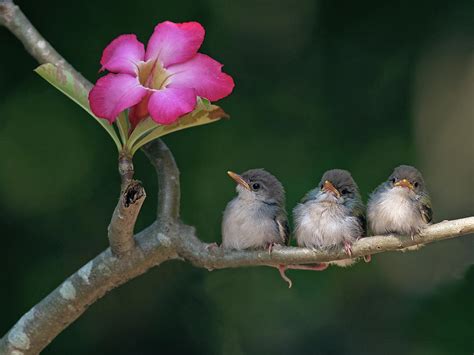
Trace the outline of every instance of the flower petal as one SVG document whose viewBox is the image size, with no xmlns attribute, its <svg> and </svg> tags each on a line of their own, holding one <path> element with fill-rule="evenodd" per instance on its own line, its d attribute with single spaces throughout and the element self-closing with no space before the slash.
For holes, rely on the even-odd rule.
<svg viewBox="0 0 474 355">
<path fill-rule="evenodd" d="M 132 130 L 136 127 L 139 122 L 149 116 L 148 107 L 149 98 L 153 92 L 154 91 L 150 90 L 147 93 L 140 102 L 129 109 L 129 114 L 128 116 L 129 120 Z"/>
<path fill-rule="evenodd" d="M 176 121 L 181 116 L 194 110 L 197 102 L 195 90 L 190 88 L 164 88 L 166 89 L 155 91 L 151 96 L 149 102 L 148 109 L 153 120 L 161 124 L 170 124 Z"/>
<path fill-rule="evenodd" d="M 92 112 L 97 116 L 102 118 L 106 118 L 110 123 L 114 122 L 118 114 L 124 110 L 138 103 L 146 95 L 147 91 L 146 87 L 141 86 L 137 78 L 127 74 L 108 74 L 98 80 L 96 84 L 89 93 L 89 100 Z"/>
<path fill-rule="evenodd" d="M 148 43 L 145 57 L 145 61 L 152 59 L 158 58 L 164 67 L 174 64 L 183 62 L 190 59 L 196 54 L 204 39 L 205 31 L 203 27 L 198 22 L 176 23 L 167 21 L 157 25 Z"/>
<path fill-rule="evenodd" d="M 195 89 L 197 95 L 206 98 L 211 101 L 216 101 L 230 94 L 235 86 L 232 77 L 222 72 L 221 69 L 223 65 L 206 55 L 199 53 L 189 61 L 183 63 L 170 66 L 167 70 L 171 74 L 169 88 L 181 88 L 186 87 Z"/>
<path fill-rule="evenodd" d="M 145 53 L 144 45 L 138 41 L 136 35 L 129 34 L 119 36 L 115 39 L 104 49 L 101 61 L 102 66 L 101 71 L 106 69 L 113 72 L 124 73 L 136 75 L 137 69 L 137 62 L 143 61 Z"/>
</svg>

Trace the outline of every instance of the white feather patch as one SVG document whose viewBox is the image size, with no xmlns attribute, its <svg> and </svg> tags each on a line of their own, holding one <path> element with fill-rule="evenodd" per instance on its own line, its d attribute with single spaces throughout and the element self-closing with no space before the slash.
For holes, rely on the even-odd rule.
<svg viewBox="0 0 474 355">
<path fill-rule="evenodd" d="M 238 197 L 232 200 L 227 206 L 223 216 L 222 229 L 223 247 L 231 249 L 235 249 L 239 250 L 251 248 L 260 248 L 272 243 L 281 243 L 282 241 L 276 224 L 274 220 L 262 212 L 262 202 L 254 199 Z"/>
<path fill-rule="evenodd" d="M 298 245 L 311 248 L 317 248 L 321 249 L 331 247 L 336 247 L 341 245 L 345 242 L 352 243 L 363 234 L 358 220 L 356 217 L 348 215 L 345 206 L 332 202 L 319 202 L 312 200 L 302 204 L 298 204 L 294 211 L 295 222 L 296 226 L 295 233 Z"/>
<path fill-rule="evenodd" d="M 367 215 L 370 229 L 374 235 L 381 234 L 394 233 L 399 234 L 410 235 L 417 232 L 426 225 L 416 204 L 410 195 L 411 191 L 402 187 L 395 187 L 372 196 L 368 204 Z"/>
</svg>

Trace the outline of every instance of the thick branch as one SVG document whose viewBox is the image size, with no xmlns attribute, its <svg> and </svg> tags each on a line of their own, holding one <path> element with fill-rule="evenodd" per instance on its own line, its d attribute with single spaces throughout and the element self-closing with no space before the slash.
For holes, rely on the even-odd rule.
<svg viewBox="0 0 474 355">
<path fill-rule="evenodd" d="M 171 152 L 164 142 L 160 138 L 149 143 L 142 148 L 145 153 L 155 168 L 158 178 L 159 189 L 158 196 L 157 218 L 162 223 L 173 223 L 178 220 L 180 208 L 180 191 L 179 172 L 174 158 Z"/>
<path fill-rule="evenodd" d="M 348 257 L 343 250 L 325 251 L 312 250 L 306 248 L 288 247 L 274 248 L 270 255 L 267 250 L 241 251 L 227 251 L 220 248 L 210 248 L 196 237 L 192 228 L 184 226 L 179 237 L 178 254 L 196 266 L 203 267 L 209 270 L 236 267 L 268 265 L 276 266 L 281 264 L 285 265 L 298 264 L 307 264 L 325 262 L 336 260 L 347 259 Z M 358 257 L 390 251 L 395 251 L 412 246 L 421 245 L 474 233 L 474 216 L 461 219 L 443 222 L 429 226 L 412 240 L 410 236 L 398 236 L 394 235 L 363 238 L 353 244 L 352 249 L 353 257 Z"/>
<path fill-rule="evenodd" d="M 43 349 L 60 333 L 75 320 L 91 305 L 111 290 L 142 274 L 152 267 L 158 265 L 167 260 L 178 258 L 172 247 L 169 237 L 160 231 L 157 225 L 153 225 L 139 233 L 135 238 L 137 246 L 130 251 L 126 258 L 115 258 L 109 248 L 85 265 L 67 279 L 58 287 L 22 317 L 16 324 L 0 341 L 0 354 L 37 354 Z"/>
<path fill-rule="evenodd" d="M 92 87 L 91 83 L 86 79 L 69 64 L 36 29 L 16 4 L 9 0 L 0 0 L 0 25 L 2 25 L 9 29 L 23 44 L 25 48 L 40 64 L 49 63 L 55 64 L 57 66 L 65 68 L 74 73 L 75 77 L 88 89 Z"/>
<path fill-rule="evenodd" d="M 120 257 L 127 254 L 135 245 L 133 234 L 135 224 L 142 205 L 146 196 L 145 191 L 139 182 L 133 180 L 121 193 L 119 201 L 115 209 L 110 223 L 108 229 L 108 236 L 109 242 L 113 255 Z"/>
</svg>

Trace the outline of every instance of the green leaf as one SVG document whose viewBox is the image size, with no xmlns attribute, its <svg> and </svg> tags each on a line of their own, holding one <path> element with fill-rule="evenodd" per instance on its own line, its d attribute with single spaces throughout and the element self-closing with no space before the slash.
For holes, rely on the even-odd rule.
<svg viewBox="0 0 474 355">
<path fill-rule="evenodd" d="M 139 140 L 151 132 L 156 128 L 157 128 L 158 124 L 155 122 L 149 117 L 139 122 L 132 132 L 128 140 L 126 145 L 129 151 L 131 151 L 134 144 Z"/>
<path fill-rule="evenodd" d="M 222 118 L 228 118 L 229 116 L 225 113 L 223 109 L 218 106 L 210 104 L 208 100 L 198 100 L 198 105 L 194 111 L 180 118 L 176 123 L 169 125 L 161 125 L 157 124 L 149 118 L 142 122 L 147 122 L 143 124 L 146 129 L 142 129 L 141 137 L 137 138 L 130 146 L 132 156 L 139 148 L 153 140 L 173 132 L 192 127 L 202 125 L 219 121 Z M 155 127 L 150 130 L 153 126 L 154 123 Z"/>
<path fill-rule="evenodd" d="M 107 120 L 96 117 L 90 109 L 88 98 L 88 90 L 77 80 L 71 72 L 63 68 L 58 67 L 50 63 L 46 63 L 36 68 L 35 72 L 68 97 L 80 106 L 93 117 L 94 117 L 99 124 L 107 131 L 114 141 L 119 151 L 122 149 L 122 145 L 112 125 Z"/>
<path fill-rule="evenodd" d="M 210 110 L 212 105 L 211 106 L 211 102 L 208 99 L 204 98 L 198 97 L 198 108 L 201 103 L 203 105 L 205 109 Z"/>
</svg>

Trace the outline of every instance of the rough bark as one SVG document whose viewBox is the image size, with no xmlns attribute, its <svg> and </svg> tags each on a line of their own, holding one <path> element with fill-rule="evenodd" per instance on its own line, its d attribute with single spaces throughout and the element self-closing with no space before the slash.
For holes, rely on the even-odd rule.
<svg viewBox="0 0 474 355">
<path fill-rule="evenodd" d="M 121 257 L 131 251 L 135 247 L 135 242 L 133 237 L 134 227 L 142 205 L 146 196 L 145 191 L 140 182 L 136 181 L 131 181 L 121 193 L 120 196 L 119 201 L 113 213 L 108 229 L 108 238 L 112 253 L 116 256 Z"/>
<path fill-rule="evenodd" d="M 156 170 L 158 181 L 159 190 L 158 195 L 157 219 L 163 223 L 177 221 L 179 218 L 180 204 L 179 170 L 171 152 L 161 139 L 158 139 L 147 144 L 142 149 L 145 153 Z"/>
<path fill-rule="evenodd" d="M 0 354 L 20 355 L 25 354 L 38 354 L 60 333 L 73 322 L 92 304 L 116 287 L 142 274 L 152 267 L 158 265 L 167 260 L 178 258 L 171 245 L 169 237 L 161 232 L 157 225 L 152 225 L 140 233 L 135 237 L 136 245 L 126 257 L 120 258 L 115 257 L 109 248 L 87 263 L 67 279 L 40 302 L 31 308 L 10 330 L 0 341 Z"/>
</svg>

